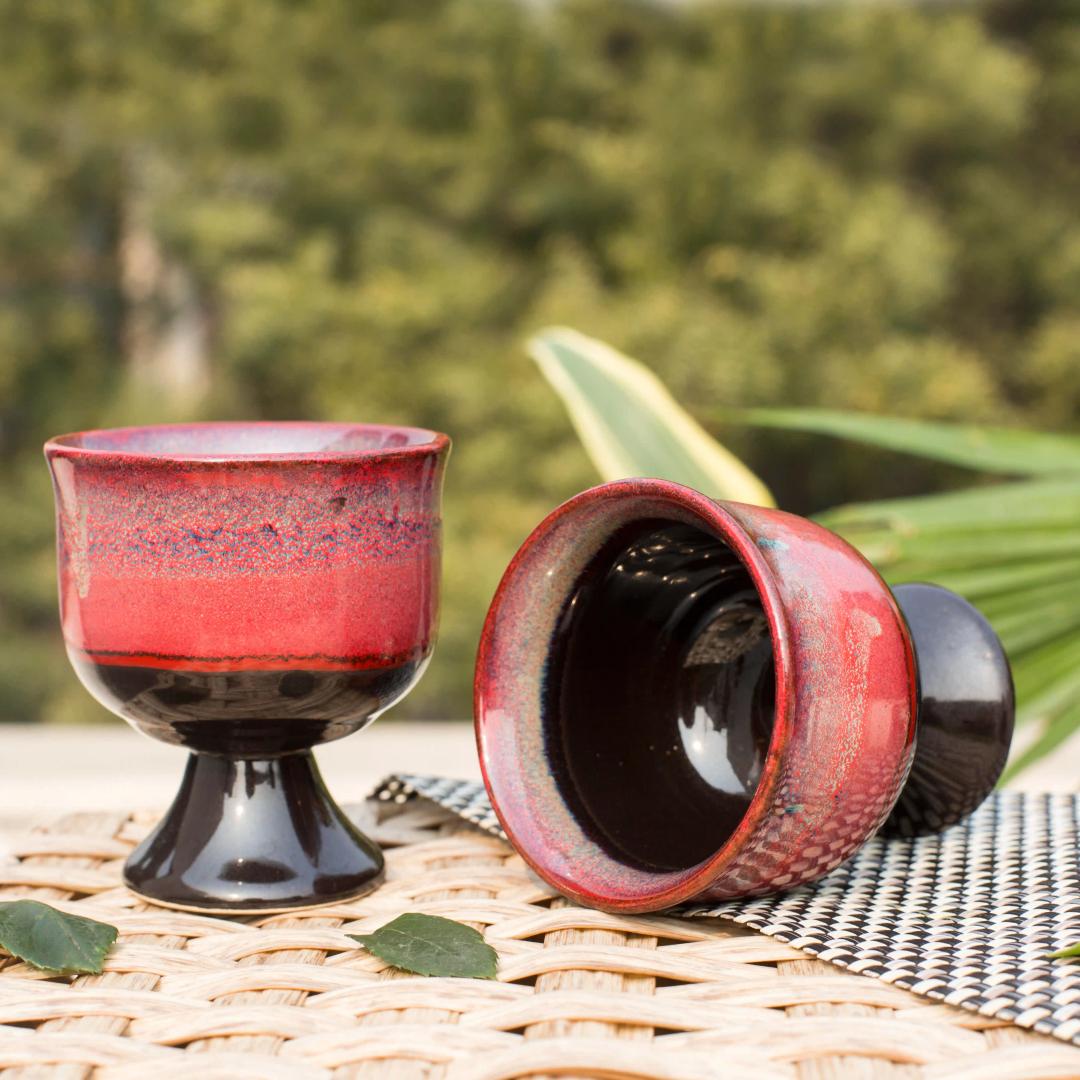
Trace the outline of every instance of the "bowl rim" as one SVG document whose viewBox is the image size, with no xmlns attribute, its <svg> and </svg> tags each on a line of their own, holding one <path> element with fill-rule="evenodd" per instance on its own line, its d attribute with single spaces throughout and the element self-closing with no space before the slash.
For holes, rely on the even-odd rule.
<svg viewBox="0 0 1080 1080">
<path fill-rule="evenodd" d="M 322 463 L 445 455 L 452 444 L 448 436 L 435 430 L 404 425 L 353 422 L 293 420 L 211 421 L 94 428 L 53 436 L 43 445 L 46 459 L 66 458 L 116 464 L 169 465 L 173 464 L 221 466 L 268 464 L 276 465 Z M 78 441 L 90 436 L 127 436 L 147 432 L 281 430 L 319 429 L 338 432 L 361 431 L 418 436 L 418 440 L 402 446 L 361 449 L 234 453 L 201 453 L 186 451 L 131 450 L 80 445 Z"/>
<path fill-rule="evenodd" d="M 744 504 L 714 500 L 694 489 L 661 479 L 633 478 L 601 484 L 576 495 L 556 508 L 531 532 L 506 569 L 487 614 L 478 651 L 474 689 L 475 733 L 482 777 L 497 817 L 512 846 L 539 876 L 575 901 L 612 911 L 645 912 L 674 906 L 700 896 L 737 858 L 773 810 L 786 751 L 791 740 L 794 713 L 796 664 L 794 642 L 776 576 L 748 529 L 725 507 Z M 484 673 L 489 670 L 500 607 L 522 562 L 557 524 L 597 500 L 614 498 L 662 500 L 696 517 L 703 527 L 725 542 L 747 570 L 764 607 L 773 649 L 776 694 L 773 729 L 762 774 L 749 804 L 738 825 L 714 853 L 679 876 L 675 884 L 627 896 L 604 892 L 591 877 L 585 887 L 545 867 L 534 851 L 530 850 L 501 809 L 483 748 L 486 719 Z M 603 852 L 601 860 L 625 873 L 627 865 Z M 652 872 L 634 868 L 631 872 L 644 882 Z M 654 876 L 670 880 L 672 871 L 656 871 Z"/>
</svg>

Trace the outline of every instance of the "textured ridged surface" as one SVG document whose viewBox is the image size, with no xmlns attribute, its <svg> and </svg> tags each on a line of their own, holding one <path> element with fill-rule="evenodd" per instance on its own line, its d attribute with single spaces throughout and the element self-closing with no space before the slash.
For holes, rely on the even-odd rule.
<svg viewBox="0 0 1080 1080">
<path fill-rule="evenodd" d="M 51 980 L 12 960 L 0 961 L 0 1077 L 9 1078 L 236 1078 L 440 1077 L 487 1080 L 533 1075 L 666 1077 L 681 1080 L 709 1077 L 802 1078 L 883 1076 L 917 1078 L 1062 1078 L 1080 1075 L 1080 1050 L 991 1018 L 933 1003 L 875 979 L 844 973 L 785 944 L 723 920 L 613 915 L 569 905 L 532 877 L 503 841 L 470 829 L 429 802 L 410 801 L 399 783 L 363 823 L 388 849 L 388 884 L 369 897 L 340 906 L 257 920 L 224 919 L 148 908 L 118 884 L 121 860 L 152 823 L 148 816 L 77 815 L 18 843 L 19 862 L 0 866 L 0 898 L 31 896 L 118 924 L 122 935 L 103 976 Z M 345 935 L 370 931 L 406 909 L 441 915 L 479 927 L 500 954 L 499 981 L 423 979 L 389 971 Z M 440 793 L 465 809 L 469 789 L 444 783 Z"/>
<path fill-rule="evenodd" d="M 998 792 L 963 823 L 942 834 L 911 839 L 874 837 L 848 862 L 814 884 L 765 898 L 683 907 L 679 914 L 719 916 L 767 933 L 840 966 L 934 998 L 1080 1044 L 1080 962 L 1051 961 L 1047 954 L 1080 941 L 1080 796 Z M 484 789 L 479 783 L 403 775 L 385 781 L 379 796 L 402 801 L 420 794 L 495 835 L 503 835 Z"/>
</svg>

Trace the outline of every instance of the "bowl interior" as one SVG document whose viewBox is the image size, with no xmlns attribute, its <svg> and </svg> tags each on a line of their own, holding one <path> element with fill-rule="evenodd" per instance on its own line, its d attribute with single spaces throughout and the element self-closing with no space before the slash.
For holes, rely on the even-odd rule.
<svg viewBox="0 0 1080 1080">
<path fill-rule="evenodd" d="M 775 666 L 767 618 L 749 572 L 723 539 L 690 523 L 654 518 L 630 522 L 610 537 L 588 562 L 567 596 L 552 636 L 545 681 L 543 724 L 546 755 L 565 802 L 584 833 L 613 859 L 635 869 L 659 873 L 687 870 L 716 854 L 741 822 L 760 780 L 773 731 L 775 703 Z"/>
<path fill-rule="evenodd" d="M 61 436 L 52 442 L 59 446 L 96 452 L 168 457 L 201 458 L 263 456 L 353 455 L 422 446 L 437 441 L 437 433 L 423 429 L 377 425 L 301 422 L 221 422 L 125 428 L 90 431 Z"/>
<path fill-rule="evenodd" d="M 787 738 L 792 660 L 784 607 L 761 545 L 732 509 L 671 481 L 638 478 L 616 481 L 583 492 L 552 512 L 527 539 L 503 576 L 486 621 L 477 660 L 475 710 L 479 755 L 491 801 L 512 844 L 538 874 L 562 893 L 588 905 L 623 911 L 654 911 L 698 896 L 752 841 L 762 820 L 774 812 L 779 765 Z"/>
</svg>

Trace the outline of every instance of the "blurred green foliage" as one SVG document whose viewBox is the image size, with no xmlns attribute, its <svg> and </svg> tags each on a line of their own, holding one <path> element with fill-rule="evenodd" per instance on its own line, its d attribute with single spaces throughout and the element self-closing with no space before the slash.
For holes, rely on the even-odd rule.
<svg viewBox="0 0 1080 1080">
<path fill-rule="evenodd" d="M 595 479 L 561 408 L 522 349 L 523 338 L 549 321 L 573 325 L 643 359 L 707 425 L 732 406 L 803 405 L 1042 427 L 1073 428 L 1080 405 L 1080 232 L 1075 181 L 1080 143 L 1080 14 L 1067 2 L 910 7 L 673 5 L 587 0 L 535 5 L 504 0 L 191 0 L 185 4 L 0 0 L 0 720 L 68 720 L 100 715 L 63 662 L 55 616 L 51 497 L 39 447 L 48 434 L 85 427 L 194 417 L 314 417 L 408 422 L 443 429 L 456 438 L 446 492 L 446 571 L 441 645 L 428 675 L 397 715 L 465 715 L 479 623 L 505 562 L 529 529 L 555 503 Z M 735 432 L 723 436 L 793 510 L 941 488 L 956 479 L 949 467 L 784 434 Z"/>
</svg>

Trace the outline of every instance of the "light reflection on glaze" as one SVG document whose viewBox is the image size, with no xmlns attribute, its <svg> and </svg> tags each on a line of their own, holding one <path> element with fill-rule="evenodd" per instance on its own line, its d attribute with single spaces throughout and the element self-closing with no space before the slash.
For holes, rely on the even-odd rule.
<svg viewBox="0 0 1080 1080">
<path fill-rule="evenodd" d="M 754 895 L 818 879 L 854 852 L 880 825 L 906 776 L 912 753 L 915 696 L 912 648 L 892 595 L 871 566 L 840 538 L 809 521 L 779 511 L 712 501 L 686 487 L 659 480 L 624 480 L 602 485 L 579 495 L 553 512 L 526 541 L 504 576 L 486 622 L 477 661 L 476 692 L 477 730 L 485 781 L 502 824 L 526 862 L 550 884 L 581 903 L 621 911 L 653 911 L 686 900 Z M 618 858 L 580 823 L 562 771 L 551 763 L 550 712 L 554 684 L 549 645 L 586 568 L 618 529 L 631 529 L 647 520 L 685 524 L 725 540 L 750 572 L 769 619 L 776 663 L 777 721 L 754 798 L 738 828 L 700 864 L 679 870 L 646 869 Z M 866 682 L 849 682 L 847 633 L 855 611 L 869 613 L 883 631 L 869 651 Z M 856 754 L 836 759 L 840 746 L 857 746 Z M 687 760 L 677 729 L 680 757 Z"/>
</svg>

